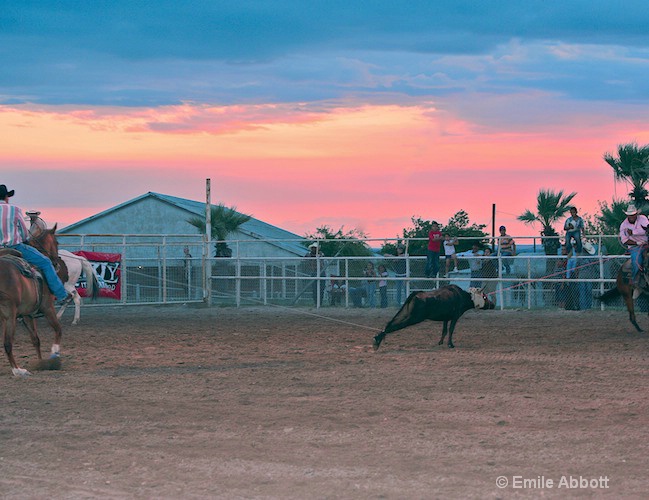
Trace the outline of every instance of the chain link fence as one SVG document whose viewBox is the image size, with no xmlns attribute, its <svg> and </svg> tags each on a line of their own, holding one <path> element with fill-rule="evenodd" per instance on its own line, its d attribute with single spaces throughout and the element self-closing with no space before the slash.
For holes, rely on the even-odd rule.
<svg viewBox="0 0 649 500">
<path fill-rule="evenodd" d="M 483 287 L 499 308 L 554 309 L 582 310 L 603 307 L 595 298 L 613 285 L 618 272 L 628 256 L 611 254 L 609 249 L 620 252 L 616 236 L 589 236 L 594 252 L 577 255 L 545 255 L 540 238 L 516 238 L 519 250 L 515 257 L 503 257 L 496 252 L 490 257 L 465 252 L 458 255 L 456 270 L 454 263 L 447 267 L 444 256 L 440 256 L 440 272 L 432 278 L 425 275 L 427 257 L 423 255 L 386 256 L 377 254 L 361 257 L 322 256 L 315 258 L 294 255 L 273 256 L 269 248 L 278 247 L 278 241 L 227 241 L 233 251 L 230 258 L 213 258 L 213 242 L 209 243 L 199 236 L 168 235 L 59 235 L 60 247 L 72 251 L 82 250 L 99 254 L 119 255 L 118 270 L 100 261 L 92 262 L 101 280 L 119 287 L 119 299 L 101 298 L 97 304 L 138 304 L 203 303 L 214 306 L 276 305 L 290 307 L 398 307 L 412 291 L 431 290 L 451 283 L 466 289 L 470 286 Z M 368 263 L 385 268 L 386 276 L 366 277 L 363 272 Z M 380 246 L 388 241 L 373 242 L 368 239 L 367 246 Z M 640 299 L 639 309 L 646 307 Z M 119 275 L 116 283 L 114 273 Z"/>
</svg>

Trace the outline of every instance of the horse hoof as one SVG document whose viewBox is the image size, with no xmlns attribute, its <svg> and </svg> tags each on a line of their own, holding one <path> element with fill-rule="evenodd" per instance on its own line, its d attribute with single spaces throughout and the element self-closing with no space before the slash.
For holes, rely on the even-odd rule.
<svg viewBox="0 0 649 500">
<path fill-rule="evenodd" d="M 449 343 L 448 346 L 448 348 L 455 348 L 454 344 Z"/>
<path fill-rule="evenodd" d="M 440 340 L 438 343 L 438 345 L 443 345 L 443 340 Z"/>
<path fill-rule="evenodd" d="M 21 368 L 14 368 L 13 367 L 12 372 L 15 377 L 21 378 L 25 378 L 31 376 L 31 374 L 28 370 Z"/>
</svg>

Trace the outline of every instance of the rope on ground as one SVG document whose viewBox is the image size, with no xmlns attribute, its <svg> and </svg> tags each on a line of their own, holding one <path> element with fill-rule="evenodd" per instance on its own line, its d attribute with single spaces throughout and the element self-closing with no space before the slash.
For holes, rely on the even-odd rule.
<svg viewBox="0 0 649 500">
<path fill-rule="evenodd" d="M 290 307 L 277 304 L 268 303 L 258 299 L 246 298 L 244 300 L 265 306 L 269 306 L 294 312 L 298 312 L 300 314 L 306 315 L 320 319 L 344 324 L 351 326 L 362 328 L 367 330 L 379 332 L 382 331 L 381 329 L 348 321 L 342 320 L 319 314 Z M 235 295 L 221 292 L 217 292 L 217 296 L 232 298 Z"/>
</svg>

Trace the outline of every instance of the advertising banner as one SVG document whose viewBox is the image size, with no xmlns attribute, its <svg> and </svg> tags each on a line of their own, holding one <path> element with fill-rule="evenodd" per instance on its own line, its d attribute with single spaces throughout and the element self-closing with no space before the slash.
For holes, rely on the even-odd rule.
<svg viewBox="0 0 649 500">
<path fill-rule="evenodd" d="M 89 261 L 97 276 L 100 286 L 99 296 L 106 298 L 121 299 L 121 284 L 120 280 L 121 272 L 121 254 L 84 251 L 75 251 L 74 254 L 84 257 Z M 84 273 L 79 280 L 76 285 L 77 290 L 81 296 L 85 297 L 87 285 Z"/>
</svg>

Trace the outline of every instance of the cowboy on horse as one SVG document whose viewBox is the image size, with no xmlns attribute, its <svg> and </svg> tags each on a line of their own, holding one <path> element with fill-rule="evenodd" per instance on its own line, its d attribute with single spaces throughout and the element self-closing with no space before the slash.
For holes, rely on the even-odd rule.
<svg viewBox="0 0 649 500">
<path fill-rule="evenodd" d="M 625 212 L 627 217 L 620 226 L 620 231 L 619 235 L 622 243 L 627 249 L 630 255 L 631 265 L 631 280 L 633 285 L 638 291 L 646 289 L 649 285 L 644 275 L 644 271 L 643 264 L 648 246 L 648 240 L 647 229 L 649 226 L 649 220 L 646 216 L 641 214 L 634 204 L 630 204 Z"/>
<path fill-rule="evenodd" d="M 9 204 L 9 198 L 15 195 L 15 190 L 9 191 L 4 183 L 0 188 L 0 246 L 15 249 L 21 253 L 23 259 L 40 270 L 51 292 L 62 305 L 67 304 L 73 299 L 72 295 L 66 291 L 63 284 L 57 275 L 56 271 L 50 259 L 45 256 L 36 248 L 25 243 L 28 239 L 29 232 L 26 226 L 22 211 L 19 207 Z"/>
</svg>

